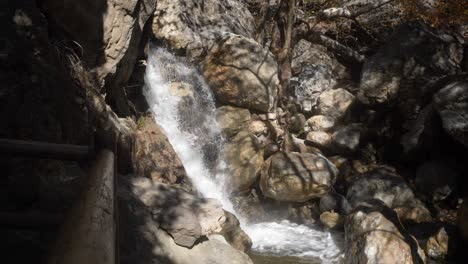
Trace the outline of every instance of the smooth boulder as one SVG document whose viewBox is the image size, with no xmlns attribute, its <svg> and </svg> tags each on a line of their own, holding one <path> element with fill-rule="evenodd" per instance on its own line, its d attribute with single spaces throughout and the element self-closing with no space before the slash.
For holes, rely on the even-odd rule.
<svg viewBox="0 0 468 264">
<path fill-rule="evenodd" d="M 329 192 L 336 179 L 337 171 L 333 169 L 331 163 L 325 158 L 314 154 L 293 152 L 289 153 L 279 152 L 267 159 L 263 166 L 260 181 L 260 187 L 263 194 L 267 197 L 280 201 L 303 202 L 313 198 L 317 198 Z"/>
<path fill-rule="evenodd" d="M 224 104 L 231 104 L 240 107 L 263 112 L 268 112 L 272 110 L 274 105 L 279 83 L 277 74 L 278 70 L 276 60 L 269 50 L 253 40 L 240 35 L 230 34 L 226 34 L 216 42 L 208 52 L 202 66 L 202 71 L 205 78 L 210 87 L 213 91 L 218 101 Z"/>
</svg>

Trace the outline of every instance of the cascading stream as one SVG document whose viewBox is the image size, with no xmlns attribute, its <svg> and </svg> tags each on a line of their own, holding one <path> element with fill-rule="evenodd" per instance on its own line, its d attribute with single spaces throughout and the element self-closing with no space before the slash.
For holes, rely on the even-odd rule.
<svg viewBox="0 0 468 264">
<path fill-rule="evenodd" d="M 218 199 L 226 210 L 230 211 L 237 215 L 243 228 L 253 240 L 253 250 L 261 254 L 266 254 L 278 256 L 293 256 L 319 259 L 324 263 L 333 263 L 339 261 L 342 254 L 331 233 L 313 229 L 302 225 L 298 225 L 285 221 L 278 223 L 270 222 L 247 225 L 236 213 L 224 190 L 223 178 L 228 177 L 226 173 L 226 165 L 223 158 L 223 152 L 224 140 L 215 117 L 215 107 L 214 98 L 204 80 L 196 70 L 188 65 L 182 58 L 176 57 L 162 49 L 152 49 L 148 59 L 145 79 L 146 87 L 144 93 L 157 122 L 162 128 L 181 160 L 188 174 L 198 191 L 205 197 Z"/>
</svg>

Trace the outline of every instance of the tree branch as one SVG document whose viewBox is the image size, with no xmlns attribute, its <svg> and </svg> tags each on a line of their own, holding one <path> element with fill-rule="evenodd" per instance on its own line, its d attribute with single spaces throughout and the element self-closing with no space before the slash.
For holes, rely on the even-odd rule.
<svg viewBox="0 0 468 264">
<path fill-rule="evenodd" d="M 395 0 L 376 0 L 374 1 L 370 1 L 365 5 L 359 8 L 353 9 L 348 8 L 350 7 L 339 7 L 329 8 L 322 11 L 318 13 L 318 17 L 323 20 L 329 19 L 340 18 L 338 17 L 353 19 L 357 18 L 357 17 L 370 12 L 381 7 L 394 1 Z"/>
</svg>

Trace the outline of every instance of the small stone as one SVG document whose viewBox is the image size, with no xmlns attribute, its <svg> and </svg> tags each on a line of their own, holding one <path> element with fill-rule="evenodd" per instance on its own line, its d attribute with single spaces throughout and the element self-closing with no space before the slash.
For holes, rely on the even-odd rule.
<svg viewBox="0 0 468 264">
<path fill-rule="evenodd" d="M 307 120 L 307 124 L 313 132 L 314 131 L 328 131 L 332 129 L 334 127 L 335 123 L 335 119 L 332 118 L 328 116 L 322 115 L 315 115 L 317 116 L 313 116 Z"/>
<path fill-rule="evenodd" d="M 334 229 L 342 227 L 343 223 L 343 219 L 338 213 L 331 211 L 333 212 L 325 212 L 320 215 L 320 220 L 325 227 L 329 229 Z"/>
<path fill-rule="evenodd" d="M 249 127 L 250 132 L 256 135 L 266 134 L 268 133 L 268 129 L 266 125 L 263 121 L 257 120 L 253 120 L 255 121 L 251 121 Z"/>
<path fill-rule="evenodd" d="M 428 239 L 425 246 L 426 246 L 426 251 L 429 257 L 433 258 L 434 259 L 443 259 L 447 256 L 448 252 L 448 249 L 449 237 L 446 231 L 443 227 L 441 227 L 436 234 L 435 234 Z"/>
<path fill-rule="evenodd" d="M 306 140 L 311 143 L 318 146 L 319 147 L 327 147 L 331 145 L 332 140 L 331 136 L 327 133 L 322 131 L 312 131 L 307 134 Z"/>
<path fill-rule="evenodd" d="M 344 117 L 354 102 L 355 98 L 352 94 L 344 89 L 340 88 L 338 89 L 331 89 L 325 91 L 320 95 L 317 108 L 319 113 L 325 115 L 332 117 L 336 119 L 340 119 Z"/>
<path fill-rule="evenodd" d="M 347 151 L 352 152 L 356 151 L 358 147 L 360 142 L 361 132 L 362 129 L 360 124 L 351 124 L 347 126 L 340 129 L 333 134 L 333 140 L 337 148 L 342 151 Z"/>
</svg>

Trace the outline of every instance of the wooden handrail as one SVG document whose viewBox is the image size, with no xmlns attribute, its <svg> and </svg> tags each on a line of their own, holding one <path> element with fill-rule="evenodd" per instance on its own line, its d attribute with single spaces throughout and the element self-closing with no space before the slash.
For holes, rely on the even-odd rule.
<svg viewBox="0 0 468 264">
<path fill-rule="evenodd" d="M 93 157 L 95 153 L 93 146 L 87 146 L 64 144 L 49 143 L 43 142 L 8 139 L 0 138 L 0 154 L 24 156 L 39 158 L 47 158 L 63 160 L 78 160 L 89 159 Z"/>
</svg>

